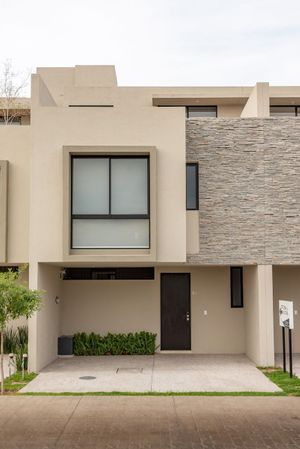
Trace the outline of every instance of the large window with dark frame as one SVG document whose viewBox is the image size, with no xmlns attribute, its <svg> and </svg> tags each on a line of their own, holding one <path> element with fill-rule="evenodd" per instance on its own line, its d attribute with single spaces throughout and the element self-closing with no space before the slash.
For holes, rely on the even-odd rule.
<svg viewBox="0 0 300 449">
<path fill-rule="evenodd" d="M 150 205 L 149 182 L 149 156 L 102 156 L 97 155 L 85 156 L 72 156 L 71 235 L 71 249 L 98 249 L 119 248 L 124 249 L 141 248 L 150 248 Z"/>
</svg>

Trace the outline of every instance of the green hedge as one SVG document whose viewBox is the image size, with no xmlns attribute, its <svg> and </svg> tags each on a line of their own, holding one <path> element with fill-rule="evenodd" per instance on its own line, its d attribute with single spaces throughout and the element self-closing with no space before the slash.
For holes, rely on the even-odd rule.
<svg viewBox="0 0 300 449">
<path fill-rule="evenodd" d="M 80 356 L 116 355 L 131 355 L 135 354 L 140 355 L 147 355 L 154 354 L 155 350 L 155 344 L 156 334 L 148 332 L 142 331 L 141 332 L 124 334 L 114 334 L 108 333 L 107 335 L 103 336 L 93 333 L 88 334 L 84 333 L 78 333 L 74 335 L 73 346 L 75 355 Z"/>
</svg>

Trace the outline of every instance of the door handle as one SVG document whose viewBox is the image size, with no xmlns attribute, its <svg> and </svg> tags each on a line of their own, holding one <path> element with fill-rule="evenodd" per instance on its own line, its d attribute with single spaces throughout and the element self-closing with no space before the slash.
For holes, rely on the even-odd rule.
<svg viewBox="0 0 300 449">
<path fill-rule="evenodd" d="M 186 314 L 186 321 L 189 322 L 190 320 L 190 314 L 188 311 Z"/>
</svg>

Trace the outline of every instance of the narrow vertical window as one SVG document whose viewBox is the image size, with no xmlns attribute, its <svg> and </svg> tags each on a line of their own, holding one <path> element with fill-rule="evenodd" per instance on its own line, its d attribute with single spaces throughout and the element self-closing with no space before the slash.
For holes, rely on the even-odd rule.
<svg viewBox="0 0 300 449">
<path fill-rule="evenodd" d="M 242 308 L 243 306 L 243 267 L 231 267 L 230 270 L 230 274 L 231 296 L 231 307 L 234 308 Z"/>
<path fill-rule="evenodd" d="M 198 210 L 199 208 L 198 193 L 198 164 L 196 163 L 189 163 L 187 164 L 186 165 L 186 209 L 189 210 Z"/>
</svg>

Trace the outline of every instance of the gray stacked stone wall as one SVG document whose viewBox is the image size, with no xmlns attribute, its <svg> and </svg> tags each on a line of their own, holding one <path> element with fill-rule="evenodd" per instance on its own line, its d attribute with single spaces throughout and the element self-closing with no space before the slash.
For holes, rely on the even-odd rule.
<svg viewBox="0 0 300 449">
<path fill-rule="evenodd" d="M 200 249 L 198 254 L 188 255 L 187 263 L 200 264 L 300 264 L 300 116 L 299 118 L 233 119 L 188 119 L 186 123 L 187 162 L 199 162 L 199 237 Z"/>
</svg>

